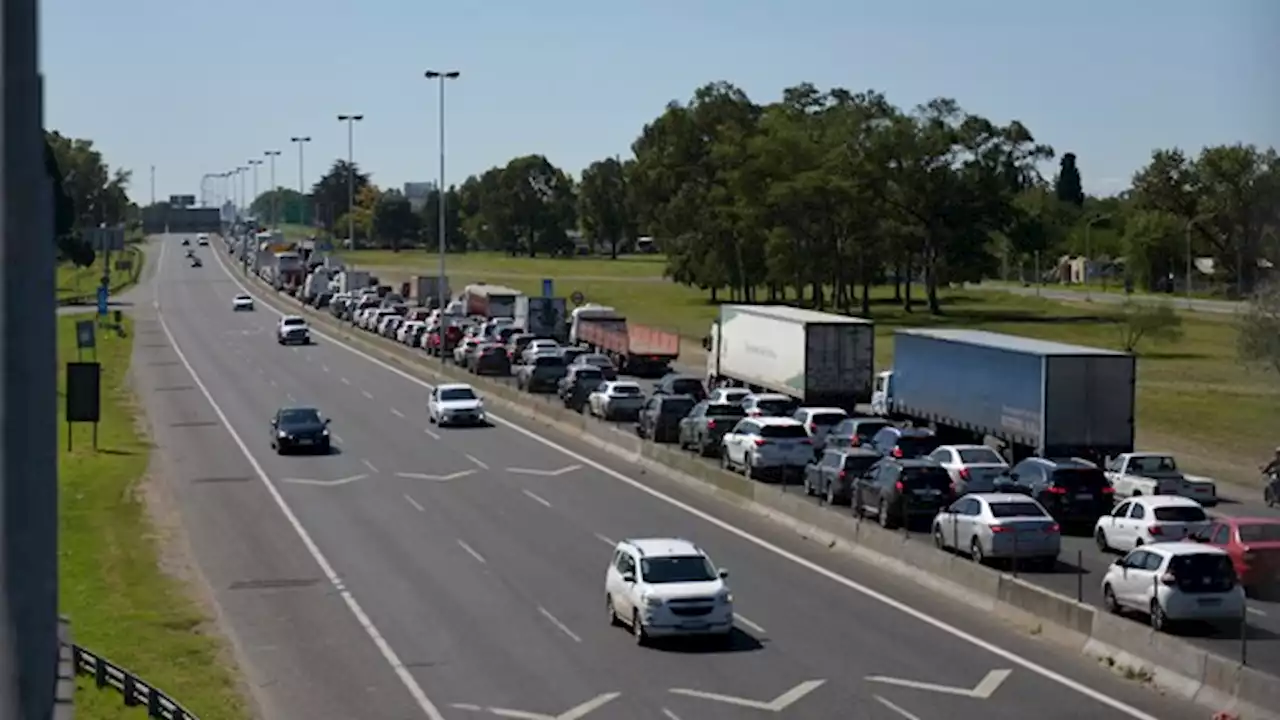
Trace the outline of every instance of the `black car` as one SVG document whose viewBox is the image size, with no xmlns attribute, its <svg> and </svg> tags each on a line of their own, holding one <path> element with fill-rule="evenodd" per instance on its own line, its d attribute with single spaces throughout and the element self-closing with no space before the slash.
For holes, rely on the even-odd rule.
<svg viewBox="0 0 1280 720">
<path fill-rule="evenodd" d="M 697 401 L 692 395 L 655 395 L 649 399 L 641 410 L 636 425 L 636 432 L 640 437 L 650 439 L 658 443 L 671 443 L 679 438 L 679 423 L 696 405 Z"/>
<path fill-rule="evenodd" d="M 804 479 L 805 494 L 822 496 L 829 505 L 848 505 L 852 500 L 852 492 L 857 480 L 881 459 L 880 454 L 868 448 L 860 448 L 826 449 L 820 457 L 806 467 Z"/>
<path fill-rule="evenodd" d="M 610 358 L 606 355 L 599 353 L 583 353 L 572 360 L 573 366 L 584 365 L 592 366 L 600 369 L 603 374 L 605 380 L 612 381 L 618 379 L 618 372 L 616 367 Z"/>
<path fill-rule="evenodd" d="M 492 344 L 483 347 L 480 351 L 468 357 L 468 368 L 473 374 L 484 375 L 507 376 L 511 371 L 511 364 L 505 347 L 497 344 Z"/>
<path fill-rule="evenodd" d="M 1056 520 L 1064 525 L 1075 525 L 1091 529 L 1100 517 L 1111 512 L 1115 503 L 1114 489 L 1101 469 L 1089 462 L 1077 459 L 1060 459 L 1026 458 L 1007 470 L 997 483 L 1005 491 L 1027 494 L 1039 501 Z"/>
<path fill-rule="evenodd" d="M 825 439 L 825 446 L 829 448 L 843 448 L 868 446 L 872 444 L 872 440 L 877 433 L 884 428 L 890 426 L 890 422 L 882 418 L 866 417 L 859 416 L 847 418 L 838 423 L 827 435 Z"/>
<path fill-rule="evenodd" d="M 281 455 L 291 451 L 312 451 L 324 454 L 329 452 L 331 447 L 330 433 L 328 427 L 330 421 L 320 415 L 319 411 L 313 408 L 294 407 L 279 409 L 271 420 L 271 446 Z"/>
<path fill-rule="evenodd" d="M 950 476 L 938 463 L 927 459 L 903 459 L 883 456 L 865 475 L 855 481 L 853 489 L 852 511 L 857 516 L 874 515 L 882 527 L 889 528 L 899 527 L 921 518 L 932 518 L 955 499 Z"/>
<path fill-rule="evenodd" d="M 696 376 L 672 373 L 665 376 L 661 379 L 653 391 L 654 395 L 685 395 L 692 396 L 697 401 L 701 401 L 707 398 L 707 392 L 701 379 Z"/>
<path fill-rule="evenodd" d="M 722 437 L 738 423 L 747 413 L 739 403 L 715 403 L 704 400 L 697 404 L 687 416 L 680 420 L 678 441 L 682 449 L 695 449 L 705 456 L 714 456 L 720 453 Z"/>
<path fill-rule="evenodd" d="M 880 454 L 901 459 L 920 458 L 933 452 L 942 443 L 931 430 L 924 428 L 901 428 L 894 426 L 882 427 L 873 437 L 871 444 Z"/>
<path fill-rule="evenodd" d="M 531 363 L 521 366 L 517 374 L 517 385 L 519 389 L 533 393 L 548 392 L 555 392 L 558 388 L 559 381 L 567 374 L 567 369 L 561 356 L 548 354 L 535 357 Z"/>
<path fill-rule="evenodd" d="M 559 395 L 564 404 L 565 408 L 580 412 L 585 406 L 589 395 L 604 382 L 606 378 L 600 369 L 593 366 L 574 366 L 569 369 L 569 374 L 560 381 Z"/>
</svg>

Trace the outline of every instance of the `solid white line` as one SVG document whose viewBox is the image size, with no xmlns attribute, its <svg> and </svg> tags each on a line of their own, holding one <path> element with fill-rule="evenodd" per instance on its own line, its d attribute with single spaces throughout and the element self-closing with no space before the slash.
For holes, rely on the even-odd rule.
<svg viewBox="0 0 1280 720">
<path fill-rule="evenodd" d="M 487 562 L 483 556 L 461 539 L 456 540 L 458 545 L 479 562 L 483 564 L 487 564 Z"/>
<path fill-rule="evenodd" d="M 883 697 L 878 695 L 873 695 L 874 699 L 890 710 L 898 714 L 907 720 L 921 720 L 920 718 Z"/>
<path fill-rule="evenodd" d="M 322 371 L 326 373 L 330 372 L 330 370 L 328 366 L 323 364 L 321 366 Z"/>
<path fill-rule="evenodd" d="M 291 404 L 295 402 L 295 400 L 294 396 L 290 393 L 286 393 L 285 397 L 286 397 L 287 402 L 291 403 Z"/>
<path fill-rule="evenodd" d="M 767 635 L 768 633 L 763 627 L 740 614 L 736 613 L 734 615 L 735 620 L 750 629 L 761 635 Z"/>
<path fill-rule="evenodd" d="M 414 508 L 420 512 L 424 512 L 424 508 L 415 500 L 407 494 L 405 494 L 404 497 L 408 503 L 412 505 Z"/>
<path fill-rule="evenodd" d="M 604 535 L 597 533 L 596 532 L 595 537 L 600 540 L 604 543 L 612 547 L 616 546 L 616 542 Z"/>
<path fill-rule="evenodd" d="M 158 302 L 159 293 L 157 284 L 157 318 L 160 326 L 174 350 L 175 354 L 188 372 L 218 418 L 259 478 L 269 494 L 321 570 L 380 653 L 395 673 L 421 711 L 431 720 L 446 720 L 431 700 L 359 603 L 327 559 L 243 440 L 179 346 L 165 319 Z M 163 268 L 157 268 L 158 274 Z"/>
<path fill-rule="evenodd" d="M 367 399 L 372 400 L 373 398 L 372 394 L 367 391 L 362 391 L 362 395 Z"/>
<path fill-rule="evenodd" d="M 268 380 L 269 384 L 273 387 L 277 387 L 277 383 L 275 379 L 273 379 L 269 378 Z"/>
<path fill-rule="evenodd" d="M 523 494 L 524 494 L 531 499 L 543 505 L 548 508 L 552 508 L 552 504 L 547 500 L 528 490 L 523 490 Z"/>
<path fill-rule="evenodd" d="M 563 623 L 545 608 L 539 605 L 538 609 L 541 614 L 558 629 L 576 642 L 581 643 L 582 641 L 580 637 L 574 633 Z"/>
<path fill-rule="evenodd" d="M 395 408 L 390 408 L 390 413 L 395 416 L 400 418 L 404 418 L 406 416 L 402 412 Z"/>
<path fill-rule="evenodd" d="M 332 434 L 331 437 L 333 441 L 339 444 L 343 444 L 343 441 L 341 437 L 335 434 Z"/>
<path fill-rule="evenodd" d="M 1250 607 L 1246 608 L 1249 613 L 1264 617 L 1267 615 L 1264 611 L 1255 608 Z"/>
<path fill-rule="evenodd" d="M 666 708 L 662 708 L 661 711 L 664 716 L 669 720 L 682 720 L 674 712 Z"/>
<path fill-rule="evenodd" d="M 424 433 L 430 437 L 436 440 L 440 440 L 441 436 L 435 432 L 429 429 L 424 428 Z"/>
<path fill-rule="evenodd" d="M 343 377 L 344 378 L 340 378 L 341 382 L 345 385 L 349 385 L 351 384 L 349 380 L 347 378 Z"/>
<path fill-rule="evenodd" d="M 521 426 L 492 414 L 487 414 L 488 419 L 616 480 L 794 564 L 964 642 L 997 656 L 1136 720 L 1160 720 L 1157 717 L 1039 663 L 937 618 L 909 604 L 802 557 L 732 524 L 651 487 Z M 331 335 L 313 329 L 313 333 L 365 360 L 421 387 L 432 389 L 432 384 L 373 356 Z M 263 298 L 262 294 L 253 292 L 228 270 L 222 259 L 215 254 L 221 268 L 243 292 Z M 279 310 L 263 301 L 276 315 L 284 315 Z"/>
<path fill-rule="evenodd" d="M 379 473 L 378 469 L 374 466 L 372 462 L 367 459 L 362 459 L 362 463 L 373 473 Z"/>
<path fill-rule="evenodd" d="M 477 458 L 472 455 L 468 454 L 466 456 L 469 460 L 482 469 L 487 470 L 489 469 L 489 466 Z"/>
</svg>

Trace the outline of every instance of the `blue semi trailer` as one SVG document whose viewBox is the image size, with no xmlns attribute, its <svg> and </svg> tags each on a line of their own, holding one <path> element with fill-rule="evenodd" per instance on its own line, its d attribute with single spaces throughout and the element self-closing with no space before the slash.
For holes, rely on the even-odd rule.
<svg viewBox="0 0 1280 720">
<path fill-rule="evenodd" d="M 1031 455 L 1050 457 L 1082 457 L 1098 460 L 1134 450 L 1136 357 L 1131 354 L 981 331 L 953 329 L 910 329 L 895 332 L 893 369 L 878 374 L 871 407 L 876 413 L 935 429 L 944 442 L 984 442 L 993 438 L 1005 445 L 1012 460 Z"/>
</svg>

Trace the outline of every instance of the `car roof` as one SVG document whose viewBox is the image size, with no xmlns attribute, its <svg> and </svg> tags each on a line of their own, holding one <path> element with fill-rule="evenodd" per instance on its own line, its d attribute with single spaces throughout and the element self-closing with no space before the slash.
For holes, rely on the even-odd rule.
<svg viewBox="0 0 1280 720">
<path fill-rule="evenodd" d="M 949 444 L 947 445 L 941 445 L 936 449 L 946 449 L 961 450 L 980 449 L 991 450 L 996 453 L 995 449 L 989 446 L 980 444 Z"/>
<path fill-rule="evenodd" d="M 753 393 L 748 396 L 757 400 L 782 400 L 791 401 L 794 399 L 781 393 Z"/>
<path fill-rule="evenodd" d="M 1173 507 L 1177 506 L 1186 507 L 1200 507 L 1200 503 L 1193 499 L 1175 495 L 1143 495 L 1128 498 L 1127 500 L 1142 504 L 1147 507 Z"/>
<path fill-rule="evenodd" d="M 655 557 L 686 556 L 690 555 L 705 556 L 704 552 L 695 544 L 687 540 L 680 538 L 650 537 L 652 538 L 636 538 L 623 540 L 619 545 L 627 545 L 636 550 L 641 557 Z"/>
<path fill-rule="evenodd" d="M 1243 525 L 1280 525 L 1280 518 L 1272 517 L 1250 516 L 1219 516 L 1214 518 L 1215 522 L 1236 526 Z"/>
<path fill-rule="evenodd" d="M 289 411 L 306 412 L 312 412 L 319 414 L 319 409 L 311 406 L 283 406 L 278 409 L 278 413 L 291 412 Z"/>
<path fill-rule="evenodd" d="M 797 410 L 802 412 L 806 412 L 814 414 L 819 413 L 837 413 L 847 415 L 847 411 L 841 408 L 831 407 L 802 407 Z"/>
<path fill-rule="evenodd" d="M 305 318 L 295 315 L 286 315 L 281 318 L 281 322 L 292 321 L 298 321 L 305 322 Z"/>
<path fill-rule="evenodd" d="M 755 417 L 747 419 L 763 426 L 801 426 L 801 423 L 791 418 L 769 417 Z"/>
<path fill-rule="evenodd" d="M 464 383 L 448 383 L 446 384 L 440 384 L 436 386 L 438 390 L 469 389 L 474 391 L 474 389 L 471 385 Z"/>
<path fill-rule="evenodd" d="M 1176 541 L 1146 544 L 1137 549 L 1153 551 L 1171 556 L 1182 555 L 1207 554 L 1212 555 L 1227 555 L 1224 550 L 1215 546 L 1193 541 Z"/>
<path fill-rule="evenodd" d="M 941 465 L 936 461 L 928 458 L 899 458 L 888 456 L 883 460 L 894 462 L 905 467 L 937 468 L 941 469 Z"/>
<path fill-rule="evenodd" d="M 1021 502 L 1032 502 L 1037 504 L 1034 498 L 1024 494 L 1014 493 L 969 493 L 964 497 L 973 497 L 984 501 L 989 504 L 997 504 Z"/>
<path fill-rule="evenodd" d="M 1054 468 L 1067 469 L 1098 469 L 1094 463 L 1080 458 L 1046 458 L 1034 457 L 1025 459 Z"/>
</svg>

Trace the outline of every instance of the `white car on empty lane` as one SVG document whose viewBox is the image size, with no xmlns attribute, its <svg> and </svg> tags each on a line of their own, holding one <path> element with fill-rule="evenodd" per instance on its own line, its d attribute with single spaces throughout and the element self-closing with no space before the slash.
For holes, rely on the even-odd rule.
<svg viewBox="0 0 1280 720">
<path fill-rule="evenodd" d="M 247 294 L 237 294 L 233 299 L 233 311 L 252 311 L 255 309 L 255 305 L 253 297 Z"/>
<path fill-rule="evenodd" d="M 442 426 L 452 424 L 482 425 L 487 422 L 483 400 L 469 384 L 440 384 L 432 390 L 428 403 L 428 421 Z"/>
</svg>

